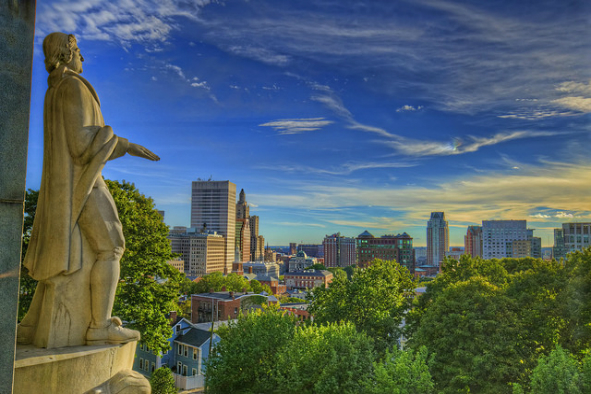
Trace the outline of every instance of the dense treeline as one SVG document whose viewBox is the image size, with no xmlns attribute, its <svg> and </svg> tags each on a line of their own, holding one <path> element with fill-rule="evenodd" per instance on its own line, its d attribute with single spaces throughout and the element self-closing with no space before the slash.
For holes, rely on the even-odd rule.
<svg viewBox="0 0 591 394">
<path fill-rule="evenodd" d="M 367 269 L 355 269 L 351 278 L 337 274 L 329 287 L 314 289 L 311 294 L 309 311 L 316 317 L 314 322 L 299 326 L 277 312 L 248 316 L 220 333 L 222 341 L 208 364 L 208 383 L 212 392 L 223 392 L 222 387 L 232 381 L 238 393 L 306 392 L 407 393 L 591 393 L 591 250 L 571 254 L 564 262 L 546 261 L 531 258 L 519 259 L 485 260 L 463 256 L 460 261 L 448 260 L 437 279 L 425 283 L 427 292 L 418 297 L 413 293 L 418 284 L 406 269 L 396 263 L 377 260 Z M 262 317 L 278 320 L 272 323 Z M 280 338 L 276 343 L 269 338 Z M 351 366 L 350 359 L 358 360 Z"/>
</svg>

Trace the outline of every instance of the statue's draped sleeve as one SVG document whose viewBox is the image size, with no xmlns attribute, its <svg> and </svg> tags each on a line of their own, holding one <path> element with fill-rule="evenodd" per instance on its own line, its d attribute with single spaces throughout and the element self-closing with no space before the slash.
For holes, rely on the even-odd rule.
<svg viewBox="0 0 591 394">
<path fill-rule="evenodd" d="M 44 280 L 60 274 L 71 274 L 80 269 L 82 262 L 82 234 L 78 225 L 78 218 L 95 184 L 102 183 L 101 171 L 106 161 L 122 156 L 126 153 L 129 144 L 126 139 L 116 136 L 110 126 L 105 126 L 100 107 L 100 102 L 92 86 L 82 77 L 66 69 L 61 68 L 52 72 L 49 78 L 49 87 L 45 97 L 44 118 L 44 148 L 43 171 L 38 203 L 30 241 L 24 263 L 32 277 L 37 280 Z"/>
</svg>

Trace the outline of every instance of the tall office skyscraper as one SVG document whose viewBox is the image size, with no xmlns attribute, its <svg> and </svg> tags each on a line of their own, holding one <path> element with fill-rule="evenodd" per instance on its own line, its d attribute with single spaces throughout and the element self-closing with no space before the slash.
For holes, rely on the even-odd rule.
<svg viewBox="0 0 591 394">
<path fill-rule="evenodd" d="M 191 220 L 191 227 L 201 228 L 205 225 L 208 230 L 215 231 L 225 237 L 226 241 L 225 250 L 225 273 L 230 273 L 235 254 L 236 200 L 236 185 L 229 181 L 200 181 L 192 181 Z"/>
<path fill-rule="evenodd" d="M 439 266 L 444 259 L 449 248 L 449 230 L 448 223 L 445 219 L 444 212 L 432 212 L 427 228 L 427 264 L 433 266 Z"/>
</svg>

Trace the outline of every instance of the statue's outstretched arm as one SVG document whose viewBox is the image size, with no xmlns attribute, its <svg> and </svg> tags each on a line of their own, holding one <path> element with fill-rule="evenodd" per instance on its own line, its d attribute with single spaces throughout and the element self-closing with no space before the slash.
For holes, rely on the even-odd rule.
<svg viewBox="0 0 591 394">
<path fill-rule="evenodd" d="M 151 151 L 144 147 L 140 145 L 132 143 L 129 143 L 129 146 L 126 152 L 133 156 L 144 158 L 153 161 L 159 161 L 160 157 L 155 154 Z"/>
</svg>

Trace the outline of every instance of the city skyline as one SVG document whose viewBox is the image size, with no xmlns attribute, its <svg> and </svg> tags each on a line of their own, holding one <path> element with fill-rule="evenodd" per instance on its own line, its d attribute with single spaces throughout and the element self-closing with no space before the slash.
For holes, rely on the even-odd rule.
<svg viewBox="0 0 591 394">
<path fill-rule="evenodd" d="M 588 17 L 591 6 L 587 2 L 518 4 L 507 1 L 484 4 L 465 1 L 353 2 L 297 4 L 260 1 L 197 2 L 132 0 L 115 5 L 105 0 L 37 1 L 37 9 L 27 187 L 37 189 L 41 179 L 43 98 L 48 83 L 40 44 L 45 35 L 55 30 L 76 34 L 85 62 L 83 75 L 97 89 L 105 119 L 117 134 L 146 146 L 163 159 L 157 163 L 144 163 L 127 157 L 108 163 L 103 172 L 106 178 L 133 181 L 141 192 L 154 199 L 170 227 L 190 224 L 191 182 L 201 179 L 228 180 L 246 191 L 251 208 L 260 218 L 260 231 L 270 245 L 320 242 L 326 234 L 340 233 L 351 238 L 367 230 L 375 234 L 409 233 L 417 247 L 426 245 L 426 228 L 431 212 L 445 212 L 450 227 L 450 245 L 461 245 L 468 226 L 487 220 L 526 220 L 547 247 L 553 245 L 553 229 L 568 221 L 587 222 L 591 217 L 591 160 L 586 150 L 591 138 L 591 79 Z"/>
</svg>

